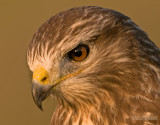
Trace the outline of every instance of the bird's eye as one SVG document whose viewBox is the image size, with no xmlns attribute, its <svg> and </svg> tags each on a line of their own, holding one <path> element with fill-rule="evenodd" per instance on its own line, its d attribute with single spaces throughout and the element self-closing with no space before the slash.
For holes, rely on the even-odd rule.
<svg viewBox="0 0 160 125">
<path fill-rule="evenodd" d="M 69 52 L 69 57 L 75 61 L 82 61 L 88 56 L 89 52 L 89 47 L 86 45 L 79 45 L 79 46 Z"/>
</svg>

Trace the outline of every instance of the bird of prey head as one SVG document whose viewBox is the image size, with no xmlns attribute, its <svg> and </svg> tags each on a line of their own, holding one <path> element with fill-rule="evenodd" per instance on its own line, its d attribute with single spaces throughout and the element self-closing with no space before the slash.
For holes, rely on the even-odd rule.
<svg viewBox="0 0 160 125">
<path fill-rule="evenodd" d="M 148 38 L 147 34 L 134 23 L 132 22 L 130 18 L 116 11 L 99 7 L 88 6 L 84 7 L 73 8 L 58 14 L 52 17 L 43 24 L 34 35 L 28 49 L 27 56 L 29 66 L 33 74 L 32 92 L 33 98 L 37 106 L 42 109 L 42 101 L 51 95 L 57 100 L 58 104 L 51 121 L 51 125 L 133 125 L 152 125 L 150 124 L 156 125 L 160 124 L 160 51 L 152 41 Z"/>
</svg>

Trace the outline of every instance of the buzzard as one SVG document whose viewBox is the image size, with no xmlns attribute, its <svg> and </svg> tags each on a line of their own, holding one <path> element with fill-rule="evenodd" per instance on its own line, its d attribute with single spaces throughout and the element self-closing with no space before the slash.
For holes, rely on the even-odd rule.
<svg viewBox="0 0 160 125">
<path fill-rule="evenodd" d="M 38 30 L 34 35 L 28 49 L 27 56 L 28 65 L 33 73 L 32 93 L 33 99 L 38 107 L 42 110 L 42 102 L 49 96 L 53 96 L 58 102 L 56 109 L 52 116 L 51 125 L 160 125 L 160 51 L 154 43 L 149 38 L 147 34 L 128 17 L 116 11 L 99 7 L 91 6 L 85 6 L 70 9 L 62 12 L 48 19 Z"/>
</svg>

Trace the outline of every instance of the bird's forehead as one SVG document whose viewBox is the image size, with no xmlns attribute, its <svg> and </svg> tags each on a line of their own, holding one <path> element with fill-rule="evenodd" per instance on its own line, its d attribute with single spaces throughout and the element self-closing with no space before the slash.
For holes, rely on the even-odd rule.
<svg viewBox="0 0 160 125">
<path fill-rule="evenodd" d="M 83 40 L 87 39 L 86 37 L 95 34 L 104 28 L 107 22 L 111 21 L 110 17 L 111 19 L 112 17 L 110 12 L 109 14 L 109 10 L 96 7 L 83 7 L 81 8 L 77 8 L 71 9 L 67 11 L 62 12 L 52 17 L 42 25 L 39 29 L 35 34 L 32 41 L 33 44 L 40 43 L 46 43 L 47 41 L 53 44 L 53 46 L 60 45 L 66 42 L 68 43 L 68 42 L 78 38 Z"/>
</svg>

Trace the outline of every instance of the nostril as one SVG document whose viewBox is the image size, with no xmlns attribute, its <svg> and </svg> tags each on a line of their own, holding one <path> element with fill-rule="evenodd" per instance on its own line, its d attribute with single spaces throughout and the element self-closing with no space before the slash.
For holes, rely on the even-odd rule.
<svg viewBox="0 0 160 125">
<path fill-rule="evenodd" d="M 47 78 L 48 77 L 44 77 L 44 79 L 43 77 L 41 81 L 44 82 Z"/>
</svg>

